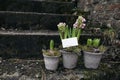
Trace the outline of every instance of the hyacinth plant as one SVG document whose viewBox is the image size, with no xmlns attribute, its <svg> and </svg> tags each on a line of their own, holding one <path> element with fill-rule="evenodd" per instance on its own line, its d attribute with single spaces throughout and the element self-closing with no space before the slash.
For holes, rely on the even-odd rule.
<svg viewBox="0 0 120 80">
<path fill-rule="evenodd" d="M 60 56 L 60 52 L 55 48 L 54 47 L 54 42 L 55 41 L 51 40 L 50 39 L 49 48 L 48 50 L 42 50 L 43 54 L 50 56 Z"/>
<path fill-rule="evenodd" d="M 58 27 L 59 34 L 62 42 L 63 38 L 64 39 L 70 38 L 77 37 L 78 42 L 81 34 L 82 29 L 84 29 L 86 24 L 85 23 L 86 21 L 84 17 L 80 16 L 78 16 L 78 17 L 73 25 L 72 29 L 71 27 L 67 27 L 69 26 L 65 23 L 63 22 L 61 22 L 57 25 Z M 68 47 L 63 50 L 65 50 L 71 52 L 79 53 L 80 51 L 80 47 L 78 46 L 70 46 L 72 47 Z"/>
<path fill-rule="evenodd" d="M 100 39 L 96 38 L 94 39 L 87 39 L 87 45 L 86 45 L 81 48 L 85 51 L 97 53 L 101 52 L 105 52 L 107 48 L 105 46 L 101 45 L 100 44 Z"/>
<path fill-rule="evenodd" d="M 77 37 L 78 41 L 79 40 L 81 33 L 81 28 L 82 30 L 85 26 L 85 22 L 84 24 L 85 20 L 86 22 L 85 18 L 81 17 L 83 16 L 78 16 L 77 20 L 76 21 L 73 25 L 73 28 L 69 28 L 67 24 L 63 22 L 61 22 L 57 25 L 58 27 L 58 29 L 61 40 L 64 39 L 68 38 Z"/>
</svg>

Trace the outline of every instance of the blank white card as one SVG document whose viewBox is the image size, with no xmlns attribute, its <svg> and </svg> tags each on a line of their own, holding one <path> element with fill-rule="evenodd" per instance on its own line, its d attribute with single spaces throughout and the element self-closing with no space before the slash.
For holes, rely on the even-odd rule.
<svg viewBox="0 0 120 80">
<path fill-rule="evenodd" d="M 73 37 L 73 38 L 62 39 L 62 44 L 63 48 L 75 46 L 79 45 L 78 44 L 78 42 L 77 37 Z"/>
</svg>

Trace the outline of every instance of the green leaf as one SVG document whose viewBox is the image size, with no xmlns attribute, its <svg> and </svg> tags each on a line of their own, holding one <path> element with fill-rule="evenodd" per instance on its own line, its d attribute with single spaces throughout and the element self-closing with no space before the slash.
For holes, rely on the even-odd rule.
<svg viewBox="0 0 120 80">
<path fill-rule="evenodd" d="M 68 31 L 68 38 L 70 38 L 70 28 Z"/>
<path fill-rule="evenodd" d="M 92 46 L 92 39 L 87 39 L 87 46 Z"/>
<path fill-rule="evenodd" d="M 50 40 L 50 50 L 53 50 L 54 48 L 54 41 L 52 40 Z"/>
<path fill-rule="evenodd" d="M 78 42 L 81 34 L 81 29 L 78 29 L 77 34 L 77 36 Z"/>
<path fill-rule="evenodd" d="M 63 39 L 62 34 L 63 33 L 59 31 L 60 39 L 62 40 Z"/>
<path fill-rule="evenodd" d="M 68 26 L 66 26 L 64 37 L 64 39 L 66 39 L 68 35 Z"/>
<path fill-rule="evenodd" d="M 93 46 L 97 48 L 98 47 L 100 43 L 100 39 L 94 39 L 93 42 Z"/>
<path fill-rule="evenodd" d="M 76 29 L 74 27 L 72 30 L 72 37 L 76 37 Z"/>
</svg>

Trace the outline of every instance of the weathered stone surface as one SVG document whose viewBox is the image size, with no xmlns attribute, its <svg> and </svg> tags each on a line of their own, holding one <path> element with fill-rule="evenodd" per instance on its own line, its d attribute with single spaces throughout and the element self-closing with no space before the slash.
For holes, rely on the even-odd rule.
<svg viewBox="0 0 120 80">
<path fill-rule="evenodd" d="M 62 14 L 66 13 L 67 14 L 68 12 L 70 15 L 72 10 L 75 6 L 76 5 L 72 2 L 64 2 L 56 1 L 58 2 L 48 1 L 31 1 L 23 0 L 25 1 L 17 0 L 5 0 L 7 1 L 1 0 L 0 3 L 0 10 L 3 11 L 18 11 L 27 12 L 31 12 L 46 13 L 51 13 Z"/>
<path fill-rule="evenodd" d="M 55 1 L 66 2 L 73 1 L 71 0 L 23 0 L 26 1 Z M 12 0 L 15 1 L 21 1 L 19 0 Z"/>
<path fill-rule="evenodd" d="M 114 17 L 116 20 L 120 20 L 120 11 L 119 13 L 115 13 L 114 16 Z"/>
<path fill-rule="evenodd" d="M 40 60 L 35 60 L 37 61 L 31 60 L 21 60 L 18 59 L 14 60 L 3 60 L 3 61 L 0 65 L 1 65 L 0 69 L 2 69 L 1 73 L 3 74 L 0 74 L 0 79 L 5 80 L 39 80 L 41 75 L 40 76 L 41 72 L 41 69 L 42 71 Z"/>
<path fill-rule="evenodd" d="M 116 3 L 115 5 L 114 3 L 110 5 L 109 4 L 107 10 L 112 10 L 119 9 L 120 7 L 120 3 Z"/>
<path fill-rule="evenodd" d="M 29 36 L 16 36 L 18 35 L 14 36 L 9 36 L 5 35 L 7 36 L 0 36 L 1 37 L 0 40 L 0 56 L 2 56 L 4 58 L 16 57 L 23 58 L 35 57 L 38 58 L 38 57 L 42 58 L 42 49 L 48 49 L 49 47 L 49 42 L 51 39 L 55 40 L 55 47 L 58 47 L 60 44 L 60 40 L 59 36 L 53 36 L 55 35 L 51 36 L 46 36 L 42 35 L 44 36 L 39 36 L 39 35 L 37 36 L 33 36 L 35 35 L 31 36 L 27 35 Z"/>
<path fill-rule="evenodd" d="M 120 1 L 118 0 L 79 0 L 78 7 L 80 10 L 89 11 L 90 11 L 90 15 L 88 17 L 88 21 L 89 19 L 92 24 L 92 26 L 100 26 L 98 27 L 102 26 L 106 26 L 110 27 L 111 24 L 111 27 L 117 27 L 114 29 L 118 30 L 120 27 L 118 23 L 120 19 L 119 17 L 120 13 L 119 15 L 120 9 Z M 98 25 L 95 24 L 98 23 Z M 89 26 L 91 26 L 90 24 Z"/>
<path fill-rule="evenodd" d="M 22 59 L 9 59 L 7 60 L 3 60 L 3 61 L 0 65 L 0 69 L 2 69 L 2 71 L 0 71 L 0 79 L 3 80 L 82 80 L 80 79 L 89 80 L 111 80 L 109 79 L 119 80 L 120 76 L 120 67 L 119 62 L 117 63 L 101 63 L 98 69 L 94 70 L 90 69 L 87 69 L 85 68 L 83 63 L 81 59 L 80 59 L 78 64 L 76 68 L 71 70 L 63 68 L 62 62 L 60 62 L 59 69 L 58 67 L 57 71 L 49 71 L 45 69 L 43 60 L 39 60 L 38 58 L 38 60 Z"/>
<path fill-rule="evenodd" d="M 57 24 L 60 22 L 67 22 L 68 25 L 71 26 L 75 20 L 76 16 L 70 15 L 71 14 L 72 10 L 75 6 L 74 2 L 70 0 L 65 0 L 67 1 L 61 0 L 23 0 L 25 1 L 17 0 L 0 0 L 0 30 L 13 30 L 17 31 L 22 30 L 31 30 L 29 31 L 36 30 L 44 30 L 42 29 L 47 30 L 57 30 Z M 67 15 L 68 13 L 69 15 Z"/>
<path fill-rule="evenodd" d="M 45 30 L 57 30 L 58 28 L 57 29 L 57 24 L 60 22 L 65 22 L 70 26 L 72 26 L 75 21 L 77 17 L 78 16 L 70 15 L 63 15 L 59 14 L 61 15 L 53 14 L 48 14 L 48 13 L 46 14 L 42 13 L 44 14 L 40 13 L 30 12 L 24 13 L 26 12 L 12 12 L 10 11 L 6 12 L 2 11 L 4 12 L 0 12 L 0 22 L 1 20 L 0 24 L 0 28 L 3 28 L 7 30 L 7 29 L 9 30 L 13 29 L 12 30 L 18 29 L 16 30 L 42 30 L 40 29 Z"/>
<path fill-rule="evenodd" d="M 42 49 L 48 49 L 49 47 L 49 42 L 52 38 L 55 42 L 55 47 L 58 48 L 61 44 L 60 38 L 59 35 L 1 35 L 0 38 L 0 56 L 2 56 L 4 58 L 9 58 L 13 57 L 12 58 L 16 57 L 21 58 L 29 58 L 33 57 L 36 58 L 40 58 L 44 57 L 42 55 Z M 96 35 L 95 34 L 91 35 L 81 35 L 80 41 L 79 42 L 80 44 L 84 44 L 86 41 L 88 37 L 99 37 L 100 39 L 100 35 Z M 49 32 L 48 34 L 50 34 Z"/>
<path fill-rule="evenodd" d="M 96 11 L 100 11 L 106 8 L 105 7 L 105 6 L 101 4 L 99 4 L 95 6 L 94 10 Z"/>
<path fill-rule="evenodd" d="M 0 57 L 0 64 L 2 61 L 2 57 Z"/>
</svg>

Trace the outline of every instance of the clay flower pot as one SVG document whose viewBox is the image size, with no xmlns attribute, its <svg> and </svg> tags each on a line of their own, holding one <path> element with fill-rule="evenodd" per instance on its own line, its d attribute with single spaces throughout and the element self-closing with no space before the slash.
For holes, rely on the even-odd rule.
<svg viewBox="0 0 120 80">
<path fill-rule="evenodd" d="M 102 57 L 102 54 L 104 53 L 98 53 L 88 52 L 84 51 L 84 64 L 86 68 L 97 69 L 99 65 L 100 61 Z"/>
<path fill-rule="evenodd" d="M 62 53 L 63 59 L 63 64 L 64 68 L 66 68 L 71 69 L 76 67 L 78 59 L 78 54 L 72 52 L 68 52 L 63 50 L 59 51 Z"/>
<path fill-rule="evenodd" d="M 48 56 L 44 54 L 43 53 L 44 58 L 45 68 L 48 70 L 56 70 L 58 68 L 59 62 L 59 57 L 62 55 L 58 56 Z"/>
</svg>

